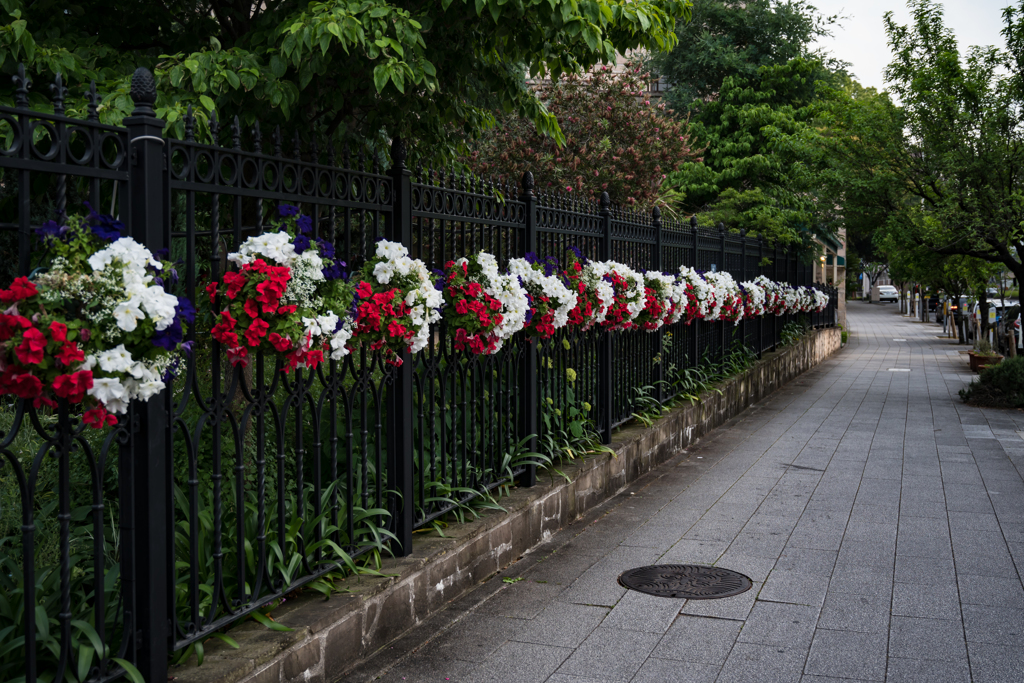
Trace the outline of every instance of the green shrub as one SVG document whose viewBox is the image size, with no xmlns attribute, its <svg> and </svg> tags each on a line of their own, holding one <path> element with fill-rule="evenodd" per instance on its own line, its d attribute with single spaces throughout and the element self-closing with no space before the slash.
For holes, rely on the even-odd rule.
<svg viewBox="0 0 1024 683">
<path fill-rule="evenodd" d="M 977 406 L 1015 408 L 1024 407 L 1024 357 L 1008 358 L 1001 363 L 984 369 L 978 379 L 959 392 L 963 401 Z"/>
</svg>

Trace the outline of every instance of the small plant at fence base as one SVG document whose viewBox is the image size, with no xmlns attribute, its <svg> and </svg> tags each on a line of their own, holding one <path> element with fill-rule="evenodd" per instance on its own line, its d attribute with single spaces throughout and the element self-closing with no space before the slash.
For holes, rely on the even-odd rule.
<svg viewBox="0 0 1024 683">
<path fill-rule="evenodd" d="M 983 369 L 978 379 L 972 381 L 968 387 L 960 390 L 959 395 L 964 402 L 973 405 L 984 407 L 1011 408 L 1024 408 L 1024 355 L 1006 359 L 997 365 Z"/>
</svg>

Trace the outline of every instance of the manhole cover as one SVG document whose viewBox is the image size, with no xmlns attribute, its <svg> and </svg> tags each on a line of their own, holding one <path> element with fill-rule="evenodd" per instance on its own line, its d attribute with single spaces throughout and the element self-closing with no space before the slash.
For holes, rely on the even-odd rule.
<svg viewBox="0 0 1024 683">
<path fill-rule="evenodd" d="M 751 579 L 737 572 L 713 566 L 668 564 L 647 566 L 628 570 L 619 576 L 618 582 L 626 588 L 657 596 L 688 599 L 706 599 L 730 597 L 744 592 L 752 587 Z"/>
</svg>

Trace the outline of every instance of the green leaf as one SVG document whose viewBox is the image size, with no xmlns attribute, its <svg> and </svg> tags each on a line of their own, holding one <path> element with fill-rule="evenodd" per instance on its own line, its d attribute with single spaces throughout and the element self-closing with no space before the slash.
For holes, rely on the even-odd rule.
<svg viewBox="0 0 1024 683">
<path fill-rule="evenodd" d="M 199 99 L 201 104 L 210 112 L 214 111 L 216 105 L 213 99 L 206 95 L 200 95 Z"/>
<path fill-rule="evenodd" d="M 112 661 L 123 668 L 130 679 L 135 683 L 146 683 L 146 682 L 142 675 L 134 665 L 126 660 L 119 658 L 111 658 Z"/>
<path fill-rule="evenodd" d="M 273 621 L 265 615 L 257 611 L 251 613 L 252 618 L 262 624 L 269 629 L 275 631 L 290 632 L 294 630 L 282 624 Z"/>
<path fill-rule="evenodd" d="M 373 73 L 375 87 L 377 92 L 380 93 L 386 85 L 389 77 L 389 70 L 387 65 L 381 64 L 376 66 Z"/>
</svg>

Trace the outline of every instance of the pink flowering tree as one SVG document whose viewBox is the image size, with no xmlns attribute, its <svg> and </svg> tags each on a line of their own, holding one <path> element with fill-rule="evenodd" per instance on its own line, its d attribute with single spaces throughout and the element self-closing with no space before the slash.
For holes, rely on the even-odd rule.
<svg viewBox="0 0 1024 683">
<path fill-rule="evenodd" d="M 667 114 L 664 105 L 645 99 L 647 75 L 638 64 L 626 63 L 625 71 L 615 72 L 607 65 L 589 74 L 564 76 L 558 83 L 535 87 L 548 109 L 556 117 L 565 136 L 565 144 L 559 147 L 553 138 L 538 133 L 532 121 L 512 115 L 500 117 L 497 126 L 484 134 L 471 155 L 470 166 L 480 175 L 506 177 L 517 181 L 527 169 L 535 174 L 539 190 L 552 189 L 595 196 L 606 190 L 616 203 L 647 208 L 657 204 L 662 182 L 666 176 L 688 162 L 699 160 L 699 151 L 692 148 L 687 122 L 674 119 Z"/>
</svg>

